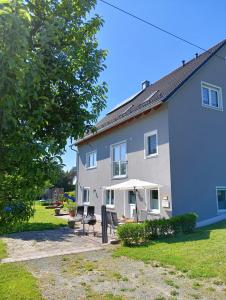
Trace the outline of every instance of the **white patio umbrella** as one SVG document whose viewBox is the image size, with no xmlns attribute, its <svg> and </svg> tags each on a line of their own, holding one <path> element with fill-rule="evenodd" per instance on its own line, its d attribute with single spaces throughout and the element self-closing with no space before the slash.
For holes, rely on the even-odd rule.
<svg viewBox="0 0 226 300">
<path fill-rule="evenodd" d="M 106 187 L 106 190 L 125 190 L 123 191 L 130 190 L 134 190 L 136 196 L 136 194 L 137 190 L 150 189 L 159 188 L 160 186 L 159 184 L 147 182 L 148 181 L 144 181 L 137 179 L 131 179 L 124 182 L 110 186 Z M 137 204 L 137 199 L 135 204 L 136 216 L 138 222 Z"/>
</svg>

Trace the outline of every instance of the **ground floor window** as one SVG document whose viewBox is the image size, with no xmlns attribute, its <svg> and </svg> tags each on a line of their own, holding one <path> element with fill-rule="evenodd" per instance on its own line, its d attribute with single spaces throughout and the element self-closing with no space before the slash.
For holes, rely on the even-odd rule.
<svg viewBox="0 0 226 300">
<path fill-rule="evenodd" d="M 157 190 L 151 190 L 150 193 L 150 210 L 154 212 L 159 212 L 160 208 L 159 201 L 159 191 Z"/>
<path fill-rule="evenodd" d="M 89 203 L 90 202 L 89 195 L 89 188 L 85 187 L 83 189 L 83 203 Z"/>
<path fill-rule="evenodd" d="M 225 211 L 226 209 L 226 187 L 217 187 L 217 198 L 218 210 L 221 211 Z"/>
<path fill-rule="evenodd" d="M 128 196 L 128 200 L 129 204 L 135 204 L 136 202 L 136 193 L 133 191 L 129 191 Z"/>
<path fill-rule="evenodd" d="M 114 196 L 114 190 L 106 190 L 106 205 L 109 206 L 114 207 L 115 203 Z"/>
</svg>

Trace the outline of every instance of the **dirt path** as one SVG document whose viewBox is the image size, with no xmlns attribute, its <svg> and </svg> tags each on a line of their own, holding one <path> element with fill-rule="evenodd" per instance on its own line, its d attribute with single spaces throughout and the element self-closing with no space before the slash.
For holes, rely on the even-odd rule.
<svg viewBox="0 0 226 300">
<path fill-rule="evenodd" d="M 96 251 L 83 253 L 78 255 L 70 255 L 32 260 L 24 263 L 38 280 L 44 299 L 53 300 L 75 300 L 84 299 L 105 300 L 136 299 L 171 300 L 208 299 L 225 300 L 226 296 L 226 290 L 220 281 L 214 280 L 188 279 L 186 275 L 171 268 L 165 268 L 156 263 L 144 264 L 143 262 L 131 260 L 123 257 L 119 258 L 112 258 L 112 249 L 109 248 Z"/>
</svg>

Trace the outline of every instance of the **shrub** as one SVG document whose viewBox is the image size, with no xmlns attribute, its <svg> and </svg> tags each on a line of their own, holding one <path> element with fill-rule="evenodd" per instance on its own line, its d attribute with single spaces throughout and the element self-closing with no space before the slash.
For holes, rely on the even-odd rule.
<svg viewBox="0 0 226 300">
<path fill-rule="evenodd" d="M 117 235 L 124 245 L 135 245 L 143 243 L 147 241 L 154 240 L 154 239 L 163 238 L 172 235 L 176 235 L 180 233 L 190 233 L 194 231 L 196 226 L 197 217 L 199 217 L 194 213 L 187 213 L 187 214 L 176 216 L 168 219 L 164 219 L 149 220 L 142 223 L 129 223 L 119 226 L 117 230 Z"/>
<path fill-rule="evenodd" d="M 182 216 L 178 215 L 180 216 L 175 216 L 170 218 L 169 220 L 171 227 L 171 231 L 172 229 L 173 234 L 176 234 L 174 235 L 181 233 L 182 231 L 181 224 L 182 220 Z"/>
<path fill-rule="evenodd" d="M 66 203 L 66 208 L 70 211 L 75 211 L 77 207 L 77 203 L 70 200 L 69 199 Z"/>
<path fill-rule="evenodd" d="M 181 222 L 182 232 L 185 233 L 190 233 L 194 232 L 196 226 L 197 218 L 198 218 L 197 214 L 193 213 L 188 213 L 181 216 Z"/>
<path fill-rule="evenodd" d="M 117 228 L 117 232 L 118 238 L 122 241 L 124 245 L 136 245 L 145 242 L 145 223 L 129 223 L 122 225 Z"/>
</svg>

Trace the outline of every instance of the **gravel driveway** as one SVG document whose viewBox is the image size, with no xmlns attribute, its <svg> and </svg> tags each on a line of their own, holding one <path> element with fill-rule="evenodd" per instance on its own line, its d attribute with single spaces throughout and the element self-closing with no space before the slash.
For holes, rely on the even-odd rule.
<svg viewBox="0 0 226 300">
<path fill-rule="evenodd" d="M 102 244 L 100 243 L 100 239 L 88 237 L 80 236 L 74 233 L 74 230 L 64 227 L 63 228 L 52 230 L 24 232 L 12 234 L 10 234 L 2 238 L 2 239 L 7 245 L 8 258 L 2 259 L 1 263 L 2 262 L 11 262 L 27 260 L 66 254 L 83 252 L 88 251 L 100 249 L 102 248 Z"/>
<path fill-rule="evenodd" d="M 219 280 L 213 279 L 209 280 L 199 279 L 190 279 L 183 273 L 177 271 L 173 268 L 162 267 L 157 263 L 144 263 L 140 261 L 131 260 L 123 257 L 119 258 L 113 258 L 111 247 L 87 253 L 80 254 L 61 256 L 57 258 L 50 257 L 41 259 L 32 260 L 24 263 L 37 279 L 44 299 L 51 300 L 82 300 L 86 299 L 99 300 L 120 300 L 124 299 L 153 300 L 189 300 L 193 299 L 208 300 L 226 300 L 226 291 L 225 287 Z"/>
</svg>

